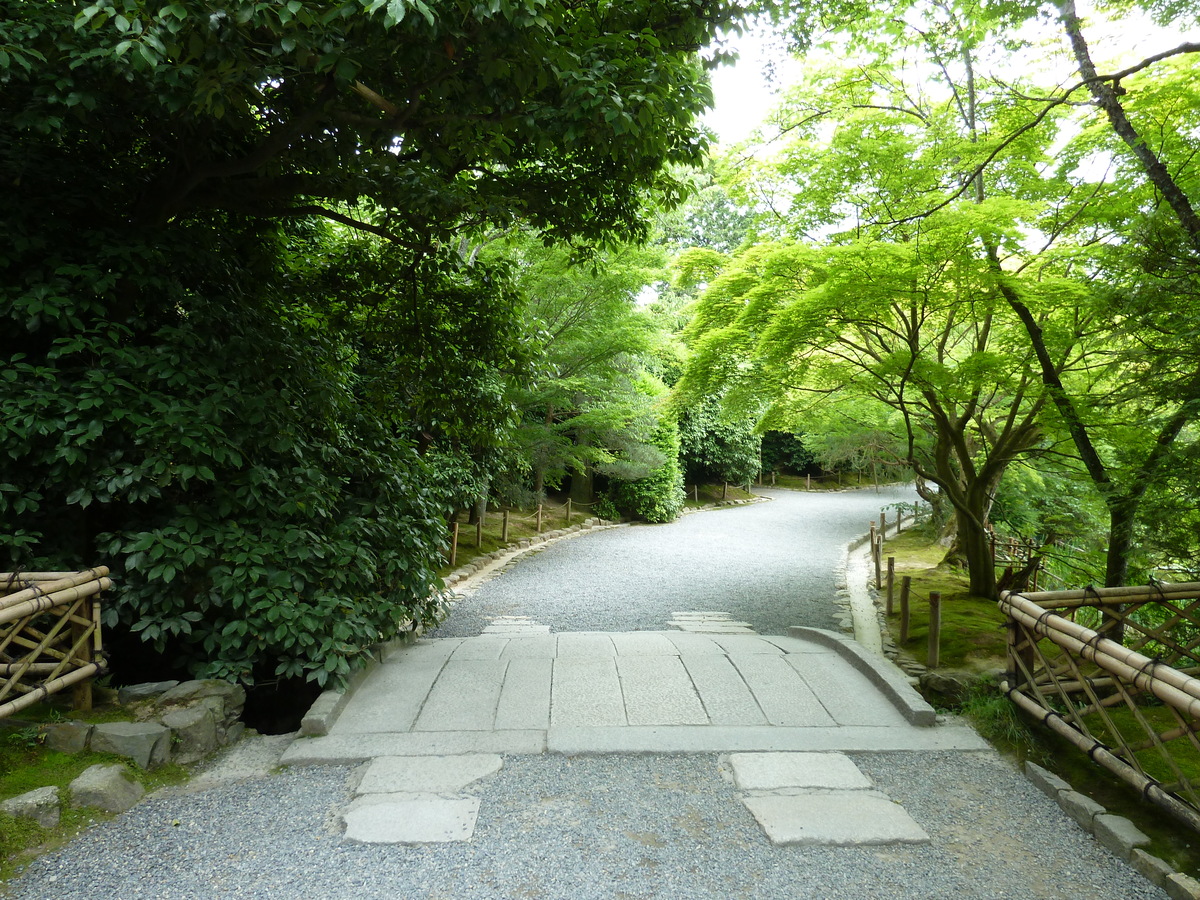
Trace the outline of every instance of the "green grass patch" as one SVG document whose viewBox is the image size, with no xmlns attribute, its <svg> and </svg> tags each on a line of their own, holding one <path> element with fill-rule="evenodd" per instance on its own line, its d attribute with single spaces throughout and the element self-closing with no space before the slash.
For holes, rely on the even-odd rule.
<svg viewBox="0 0 1200 900">
<path fill-rule="evenodd" d="M 537 509 L 509 508 L 508 517 L 507 542 L 504 538 L 504 509 L 489 510 L 485 516 L 481 535 L 477 535 L 476 525 L 469 523 L 467 513 L 459 516 L 459 536 L 455 563 L 451 566 L 448 560 L 438 573 L 444 577 L 457 568 L 478 557 L 518 544 L 520 540 L 580 523 L 594 517 L 590 506 L 572 505 L 570 519 L 567 518 L 565 504 L 548 504 L 543 507 L 542 526 L 539 533 L 537 522 Z"/>
<path fill-rule="evenodd" d="M 726 500 L 738 500 L 751 499 L 757 496 L 752 492 L 747 492 L 744 487 L 739 487 L 731 484 L 726 487 L 720 484 L 710 485 L 688 486 L 686 490 L 686 498 L 685 505 L 689 508 L 699 508 Z"/>
</svg>

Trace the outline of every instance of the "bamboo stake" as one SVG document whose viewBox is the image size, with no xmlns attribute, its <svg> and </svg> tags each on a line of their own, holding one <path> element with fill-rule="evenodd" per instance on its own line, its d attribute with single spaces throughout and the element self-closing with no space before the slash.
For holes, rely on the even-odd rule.
<svg viewBox="0 0 1200 900">
<path fill-rule="evenodd" d="M 907 643 L 909 635 L 910 619 L 910 602 L 911 576 L 903 576 L 901 584 L 900 601 L 900 624 L 899 641 L 901 645 Z"/>
<path fill-rule="evenodd" d="M 939 665 L 940 657 L 941 600 L 941 592 L 931 592 L 929 596 L 929 622 L 927 660 L 927 666 L 934 669 Z"/>
<path fill-rule="evenodd" d="M 1065 601 L 1082 600 L 1088 603 L 1096 603 L 1111 599 L 1117 602 L 1135 602 L 1139 599 L 1147 600 L 1180 599 L 1191 597 L 1200 597 L 1200 582 L 1165 584 L 1158 586 L 1132 586 L 1079 589 L 1056 591 L 1021 593 L 1017 595 L 1035 603 L 1049 602 L 1055 604 Z"/>
</svg>

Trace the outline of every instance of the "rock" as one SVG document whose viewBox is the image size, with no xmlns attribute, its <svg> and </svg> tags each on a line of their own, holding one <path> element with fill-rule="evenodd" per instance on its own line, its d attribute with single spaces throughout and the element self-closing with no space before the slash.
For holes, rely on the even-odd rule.
<svg viewBox="0 0 1200 900">
<path fill-rule="evenodd" d="M 1124 860 L 1129 860 L 1134 849 L 1150 845 L 1150 838 L 1139 829 L 1128 819 L 1120 816 L 1108 814 L 1100 814 L 1093 819 L 1093 832 L 1098 841 L 1115 855 Z"/>
<path fill-rule="evenodd" d="M 162 724 L 170 729 L 173 735 L 172 757 L 181 764 L 195 763 L 218 748 L 217 724 L 212 710 L 202 704 L 195 706 L 169 712 L 162 716 Z"/>
<path fill-rule="evenodd" d="M 1049 797 L 1056 799 L 1061 792 L 1072 790 L 1071 785 L 1057 775 L 1034 763 L 1026 761 L 1025 766 L 1025 773 L 1028 779 L 1033 783 Z"/>
<path fill-rule="evenodd" d="M 927 671 L 920 678 L 921 692 L 932 705 L 945 708 L 956 708 L 961 706 L 967 699 L 973 679 L 972 674 L 943 670 L 941 671 Z"/>
<path fill-rule="evenodd" d="M 1182 873 L 1175 873 L 1167 878 L 1163 888 L 1172 900 L 1200 900 L 1200 882 Z"/>
<path fill-rule="evenodd" d="M 1104 807 L 1090 798 L 1078 792 L 1071 790 L 1061 792 L 1058 796 L 1058 801 L 1060 806 L 1066 814 L 1076 821 L 1081 827 L 1090 832 L 1093 830 L 1093 821 L 1096 816 L 1106 814 Z"/>
<path fill-rule="evenodd" d="M 1174 868 L 1168 863 L 1160 858 L 1140 849 L 1134 849 L 1129 860 L 1132 867 L 1152 883 L 1159 887 L 1163 887 L 1169 877 L 1175 873 Z"/>
<path fill-rule="evenodd" d="M 93 729 L 90 746 L 94 752 L 106 752 L 129 758 L 142 769 L 149 769 L 165 764 L 170 758 L 170 728 L 154 723 L 138 723 L 116 722 L 98 725 Z"/>
<path fill-rule="evenodd" d="M 9 799 L 0 803 L 0 811 L 12 816 L 30 819 L 43 828 L 53 828 L 58 825 L 60 817 L 60 808 L 59 789 L 55 787 L 43 787 Z"/>
<path fill-rule="evenodd" d="M 135 702 L 156 697 L 177 686 L 180 682 L 176 680 L 143 683 L 121 687 L 118 691 L 118 703 L 122 705 L 128 705 Z"/>
<path fill-rule="evenodd" d="M 74 721 L 52 724 L 44 727 L 45 745 L 48 749 L 71 754 L 76 754 L 86 750 L 93 727 L 90 723 Z"/>
<path fill-rule="evenodd" d="M 186 681 L 169 690 L 159 697 L 157 704 L 160 708 L 171 706 L 191 706 L 209 698 L 220 698 L 223 711 L 216 713 L 218 722 L 228 725 L 240 717 L 246 698 L 245 690 L 241 685 L 216 679 Z"/>
<path fill-rule="evenodd" d="M 72 806 L 87 806 L 113 813 L 123 812 L 137 803 L 146 792 L 141 784 L 131 779 L 128 770 L 124 765 L 118 763 L 109 765 L 95 765 L 87 769 L 69 785 Z"/>
</svg>

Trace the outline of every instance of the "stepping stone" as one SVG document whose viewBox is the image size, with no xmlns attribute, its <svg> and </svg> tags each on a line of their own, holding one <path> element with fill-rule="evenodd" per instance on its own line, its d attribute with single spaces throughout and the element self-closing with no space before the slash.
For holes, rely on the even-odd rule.
<svg viewBox="0 0 1200 900">
<path fill-rule="evenodd" d="M 838 791 L 812 790 L 786 794 L 769 794 L 746 797 L 742 801 L 754 816 L 772 843 L 779 846 L 806 845 L 837 846 L 857 846 L 902 843 L 929 843 L 929 836 L 902 807 L 878 791 Z"/>
<path fill-rule="evenodd" d="M 769 791 L 790 788 L 818 788 L 842 790 L 867 790 L 873 787 L 871 780 L 844 754 L 820 752 L 766 752 L 762 753 L 732 753 L 728 760 L 733 773 L 735 784 L 740 790 Z"/>
<path fill-rule="evenodd" d="M 480 805 L 479 798 L 448 798 L 433 796 L 418 796 L 396 797 L 384 794 L 371 797 L 360 797 L 343 816 L 346 840 L 367 843 L 410 844 L 468 841 L 473 835 Z"/>
<path fill-rule="evenodd" d="M 461 791 L 473 782 L 499 771 L 502 765 L 502 757 L 494 754 L 464 754 L 449 756 L 380 757 L 372 760 L 356 791 L 359 795 L 405 792 L 432 794 L 452 793 Z"/>
</svg>

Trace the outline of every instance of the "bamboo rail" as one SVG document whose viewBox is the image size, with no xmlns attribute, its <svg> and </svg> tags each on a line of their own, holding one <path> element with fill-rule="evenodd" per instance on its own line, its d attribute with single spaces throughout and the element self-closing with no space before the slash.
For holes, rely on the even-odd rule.
<svg viewBox="0 0 1200 900">
<path fill-rule="evenodd" d="M 1009 666 L 1003 689 L 1016 706 L 1084 751 L 1090 758 L 1193 829 L 1200 831 L 1200 785 L 1187 776 L 1180 760 L 1200 761 L 1200 680 L 1193 676 L 1200 670 L 1200 582 L 1046 592 L 1002 593 L 998 604 L 1009 620 Z M 1101 627 L 1098 632 L 1072 619 L 1084 608 L 1092 608 Z M 1148 645 L 1170 651 L 1172 658 L 1138 652 Z"/>
<path fill-rule="evenodd" d="M 90 679 L 106 671 L 102 651 L 99 594 L 113 585 L 105 566 L 77 572 L 0 573 L 0 718 L 6 717 L 68 687 L 75 688 L 75 707 L 85 709 L 91 706 Z"/>
</svg>

